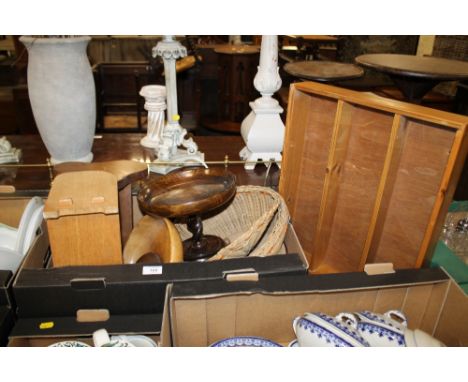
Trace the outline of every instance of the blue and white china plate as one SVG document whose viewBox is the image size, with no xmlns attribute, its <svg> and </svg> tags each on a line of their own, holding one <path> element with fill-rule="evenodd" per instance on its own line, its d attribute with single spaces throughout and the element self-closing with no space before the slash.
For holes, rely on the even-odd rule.
<svg viewBox="0 0 468 382">
<path fill-rule="evenodd" d="M 247 336 L 241 336 L 237 337 L 233 337 L 224 339 L 216 342 L 210 345 L 210 347 L 281 347 L 281 345 L 273 341 L 263 338 L 259 337 Z"/>
<path fill-rule="evenodd" d="M 136 347 L 158 347 L 157 343 L 150 338 L 146 336 L 142 335 L 123 335 L 121 336 L 113 336 L 111 337 L 111 341 L 120 341 L 125 343 L 129 343 Z"/>
</svg>

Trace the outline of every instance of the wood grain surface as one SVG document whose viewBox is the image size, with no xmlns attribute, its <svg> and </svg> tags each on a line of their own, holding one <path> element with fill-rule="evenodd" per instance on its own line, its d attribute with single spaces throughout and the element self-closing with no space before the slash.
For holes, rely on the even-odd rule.
<svg viewBox="0 0 468 382">
<path fill-rule="evenodd" d="M 392 262 L 396 268 L 420 267 L 430 258 L 467 154 L 468 144 L 466 133 L 468 117 L 448 113 L 339 88 L 315 83 L 298 83 L 291 86 L 280 189 L 288 205 L 294 226 L 311 265 L 311 271 L 315 273 L 360 271 L 366 263 L 381 262 Z"/>
<path fill-rule="evenodd" d="M 54 181 L 48 198 L 45 203 L 44 214 L 47 225 L 54 267 L 77 265 L 93 265 L 122 264 L 122 256 L 119 219 L 117 180 L 113 174 L 102 171 L 82 171 L 65 173 L 58 176 Z"/>
<path fill-rule="evenodd" d="M 138 196 L 138 202 L 141 209 L 152 216 L 177 217 L 184 217 L 198 215 L 220 207 L 225 204 L 234 197 L 236 190 L 236 180 L 234 175 L 228 171 L 222 168 L 188 168 L 176 170 L 162 177 L 141 182 L 141 187 Z"/>
<path fill-rule="evenodd" d="M 183 262 L 183 251 L 182 242 L 179 234 L 172 222 L 165 218 L 159 217 L 153 217 L 146 215 L 138 222 L 129 237 L 123 252 L 124 263 L 129 264 L 137 263 L 145 254 L 150 253 L 158 255 L 163 263 Z"/>
<path fill-rule="evenodd" d="M 464 79 L 468 78 L 468 62 L 444 58 L 436 57 L 421 56 L 397 54 L 386 54 L 367 54 L 356 57 L 356 62 L 367 67 L 373 68 L 386 73 L 431 79 L 446 80 L 451 80 Z"/>
<path fill-rule="evenodd" d="M 136 181 L 144 178 L 147 176 L 148 172 L 147 164 L 140 162 L 128 160 L 112 160 L 114 161 L 95 162 L 89 163 L 71 162 L 67 162 L 55 165 L 53 170 L 56 175 L 67 172 L 78 171 L 95 171 L 99 170 L 108 172 L 114 175 L 117 179 L 118 188 L 121 189 Z"/>
<path fill-rule="evenodd" d="M 298 61 L 296 62 L 288 63 L 284 65 L 284 70 L 291 75 L 302 79 L 306 79 L 315 81 L 326 82 L 345 80 L 362 77 L 365 71 L 359 66 L 352 64 L 327 61 Z"/>
</svg>

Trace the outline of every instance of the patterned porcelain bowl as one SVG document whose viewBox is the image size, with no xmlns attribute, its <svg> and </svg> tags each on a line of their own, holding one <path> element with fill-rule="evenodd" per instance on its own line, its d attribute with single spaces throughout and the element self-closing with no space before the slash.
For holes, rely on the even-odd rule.
<svg viewBox="0 0 468 382">
<path fill-rule="evenodd" d="M 357 318 L 357 329 L 360 335 L 373 347 L 402 347 L 406 346 L 405 337 L 405 333 L 407 324 L 407 320 L 402 312 L 396 310 L 392 310 L 383 314 L 379 314 L 368 311 L 365 311 L 353 313 L 341 313 L 339 317 L 351 319 L 349 317 Z"/>
<path fill-rule="evenodd" d="M 111 336 L 110 341 L 111 339 L 111 343 L 117 342 L 122 343 L 128 343 L 136 347 L 156 347 L 158 346 L 156 342 L 154 341 L 149 337 L 142 335 L 120 335 L 118 336 Z"/>
<path fill-rule="evenodd" d="M 293 328 L 296 334 L 299 346 L 302 347 L 357 347 L 370 346 L 367 342 L 357 331 L 357 320 L 354 318 L 354 328 L 352 323 L 348 321 L 353 319 L 347 317 L 344 322 L 340 316 L 336 318 L 320 313 L 306 313 L 304 316 L 295 318 L 293 322 Z"/>
<path fill-rule="evenodd" d="M 368 311 L 362 311 L 356 313 L 362 321 L 363 320 L 370 321 L 394 328 L 398 330 L 404 331 L 407 327 L 407 319 L 405 315 L 401 311 L 397 310 L 390 310 L 382 314 L 375 313 Z"/>
<path fill-rule="evenodd" d="M 125 338 L 121 338 L 117 336 L 111 339 L 106 329 L 99 329 L 93 333 L 93 341 L 95 347 L 134 347 L 134 345 Z"/>
<path fill-rule="evenodd" d="M 281 345 L 277 343 L 267 339 L 259 337 L 247 336 L 241 336 L 237 337 L 233 337 L 224 339 L 216 342 L 210 345 L 210 347 L 281 347 Z"/>
<path fill-rule="evenodd" d="M 83 342 L 77 341 L 63 341 L 55 343 L 54 343 L 48 346 L 51 347 L 91 347 L 91 346 Z"/>
</svg>

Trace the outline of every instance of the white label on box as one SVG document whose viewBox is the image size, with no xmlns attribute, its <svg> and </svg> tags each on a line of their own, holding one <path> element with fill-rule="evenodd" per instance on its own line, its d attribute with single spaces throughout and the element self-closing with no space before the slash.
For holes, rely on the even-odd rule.
<svg viewBox="0 0 468 382">
<path fill-rule="evenodd" d="M 143 266 L 142 273 L 142 275 L 161 275 L 162 273 L 162 265 L 158 265 L 156 266 Z"/>
</svg>

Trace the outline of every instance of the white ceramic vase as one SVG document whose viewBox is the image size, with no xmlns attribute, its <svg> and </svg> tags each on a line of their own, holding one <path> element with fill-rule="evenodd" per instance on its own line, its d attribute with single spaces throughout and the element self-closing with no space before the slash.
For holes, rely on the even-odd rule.
<svg viewBox="0 0 468 382">
<path fill-rule="evenodd" d="M 69 161 L 91 162 L 93 157 L 91 150 L 95 130 L 96 116 L 95 86 L 91 67 L 86 52 L 87 46 L 91 38 L 87 36 L 60 38 L 37 38 L 33 36 L 24 36 L 19 39 L 26 47 L 28 51 L 28 88 L 33 114 L 41 137 L 50 155 L 53 164 Z"/>
</svg>

